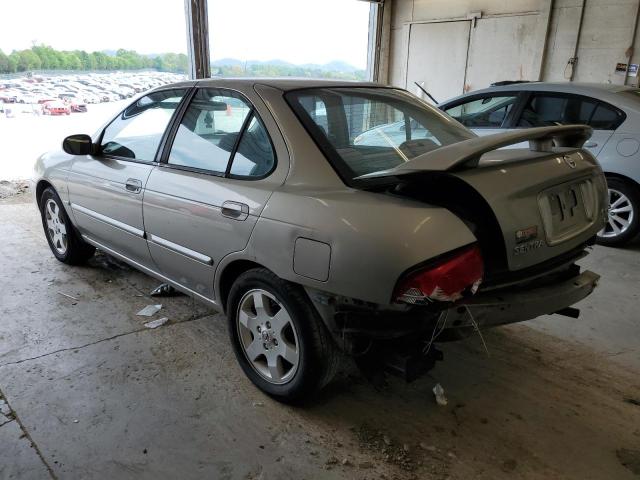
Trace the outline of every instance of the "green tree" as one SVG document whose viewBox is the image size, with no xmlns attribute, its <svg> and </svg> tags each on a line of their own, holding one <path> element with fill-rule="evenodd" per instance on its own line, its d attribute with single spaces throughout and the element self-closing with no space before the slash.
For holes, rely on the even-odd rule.
<svg viewBox="0 0 640 480">
<path fill-rule="evenodd" d="M 9 73 L 9 58 L 0 48 L 0 73 Z"/>
<path fill-rule="evenodd" d="M 17 66 L 17 71 L 25 71 L 36 70 L 41 68 L 42 63 L 40 59 L 36 53 L 29 49 L 16 52 Z"/>
</svg>

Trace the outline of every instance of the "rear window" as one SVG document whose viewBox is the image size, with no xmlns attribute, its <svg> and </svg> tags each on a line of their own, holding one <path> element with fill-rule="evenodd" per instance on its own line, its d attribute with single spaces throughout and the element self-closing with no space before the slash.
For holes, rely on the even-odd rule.
<svg viewBox="0 0 640 480">
<path fill-rule="evenodd" d="M 518 126 L 527 128 L 532 127 L 574 124 L 585 124 L 600 130 L 615 130 L 625 119 L 624 113 L 612 106 L 591 98 L 574 95 L 550 94 L 536 94 L 531 96 L 521 115 Z"/>
<path fill-rule="evenodd" d="M 436 109 L 428 106 L 406 92 L 387 88 L 322 88 L 293 91 L 286 94 L 286 99 L 308 131 L 346 184 L 359 183 L 358 176 L 392 168 L 440 147 L 475 137 L 473 133 Z"/>
</svg>

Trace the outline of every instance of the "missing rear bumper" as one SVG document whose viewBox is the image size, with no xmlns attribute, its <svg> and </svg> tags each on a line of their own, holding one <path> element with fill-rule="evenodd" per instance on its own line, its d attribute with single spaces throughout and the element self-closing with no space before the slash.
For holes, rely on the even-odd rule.
<svg viewBox="0 0 640 480">
<path fill-rule="evenodd" d="M 569 307 L 590 295 L 598 283 L 600 276 L 590 271 L 584 271 L 578 275 L 561 282 L 529 289 L 496 291 L 489 294 L 481 294 L 466 301 L 449 310 L 447 326 L 456 328 L 473 327 L 474 322 L 480 327 L 490 327 L 529 320 L 542 315 L 565 311 Z"/>
<path fill-rule="evenodd" d="M 444 329 L 463 332 L 476 327 L 485 328 L 529 320 L 543 315 L 567 312 L 567 308 L 588 296 L 596 287 L 600 276 L 590 271 L 585 271 L 570 277 L 543 285 L 524 287 L 514 286 L 479 294 L 463 301 L 446 310 L 424 307 L 395 304 L 391 305 L 375 305 L 334 296 L 324 292 L 308 289 L 309 296 L 340 347 L 351 353 L 357 352 L 363 344 L 369 341 L 382 341 L 410 337 L 419 338 L 423 335 L 430 335 L 438 320 L 444 314 L 446 319 Z"/>
</svg>

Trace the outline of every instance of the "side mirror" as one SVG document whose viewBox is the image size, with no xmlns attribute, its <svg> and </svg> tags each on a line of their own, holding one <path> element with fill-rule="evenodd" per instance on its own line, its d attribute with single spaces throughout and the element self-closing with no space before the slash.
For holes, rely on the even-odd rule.
<svg viewBox="0 0 640 480">
<path fill-rule="evenodd" d="M 72 155 L 89 155 L 93 153 L 93 147 L 92 140 L 90 136 L 85 134 L 78 134 L 66 137 L 63 141 L 62 147 L 65 152 Z"/>
</svg>

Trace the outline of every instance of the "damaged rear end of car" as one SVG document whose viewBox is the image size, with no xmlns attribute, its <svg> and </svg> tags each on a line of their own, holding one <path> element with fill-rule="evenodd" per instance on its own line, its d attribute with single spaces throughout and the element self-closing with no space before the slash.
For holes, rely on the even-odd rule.
<svg viewBox="0 0 640 480">
<path fill-rule="evenodd" d="M 592 131 L 584 125 L 533 129 L 472 139 L 430 152 L 394 169 L 370 174 L 363 177 L 393 179 L 388 190 L 389 194 L 405 196 L 449 209 L 466 222 L 479 242 L 455 256 L 463 266 L 444 274 L 440 282 L 428 281 L 425 289 L 420 289 L 420 279 L 434 271 L 427 268 L 410 272 L 399 282 L 400 290 L 394 300 L 414 304 L 449 303 L 447 327 L 460 330 L 518 322 L 554 312 L 576 317 L 579 311 L 569 307 L 591 293 L 600 277 L 591 271 L 582 271 L 576 262 L 587 254 L 587 248 L 595 243 L 595 236 L 603 224 L 607 209 L 606 184 L 600 166 L 590 154 L 580 148 Z M 527 140 L 531 143 L 528 150 L 497 150 Z"/>
<path fill-rule="evenodd" d="M 387 319 L 371 323 L 371 307 L 338 302 L 326 315 L 339 319 L 343 340 L 347 331 L 354 338 L 363 335 L 349 347 L 361 349 L 371 348 L 373 337 L 385 341 L 373 349 L 375 359 L 411 380 L 442 356 L 431 344 L 434 340 L 459 339 L 485 328 L 523 321 L 554 313 L 577 318 L 580 312 L 572 306 L 590 294 L 598 284 L 599 276 L 575 263 L 586 255 L 604 221 L 607 205 L 605 180 L 597 160 L 580 148 L 591 133 L 589 126 L 543 128 L 475 138 L 433 150 L 394 168 L 360 176 L 357 181 L 376 181 L 374 192 L 445 208 L 464 221 L 478 241 L 409 268 L 398 280 L 391 301 L 392 307 L 376 311 L 376 316 Z M 503 150 L 499 148 L 529 140 L 530 149 Z M 372 336 L 370 328 L 372 324 L 384 327 Z M 446 237 L 447 230 L 436 233 Z"/>
<path fill-rule="evenodd" d="M 358 252 L 341 237 L 342 245 L 325 235 L 331 248 L 331 269 L 326 285 L 305 285 L 308 294 L 338 344 L 350 354 L 380 363 L 382 358 L 391 369 L 411 378 L 439 358 L 433 342 L 459 338 L 488 327 L 518 322 L 556 313 L 575 318 L 580 312 L 572 306 L 590 294 L 598 284 L 598 274 L 582 270 L 577 262 L 587 254 L 605 220 L 607 205 L 606 180 L 596 159 L 581 147 L 593 132 L 588 126 L 574 125 L 528 129 L 478 137 L 447 116 L 398 89 L 338 87 L 288 92 L 284 97 L 353 197 L 346 207 L 328 196 L 321 199 L 322 209 L 332 208 L 362 238 L 374 231 L 379 249 L 364 249 L 375 268 L 338 255 L 344 250 Z M 387 287 L 388 297 L 382 298 L 352 285 L 368 285 L 373 292 L 380 283 L 388 284 L 389 265 L 396 267 L 392 288 Z M 334 259 L 362 268 L 357 275 L 334 270 Z M 346 214 L 354 203 L 362 203 L 359 216 Z M 529 149 L 502 149 L 528 141 Z M 462 233 L 459 222 L 470 235 Z"/>
</svg>

